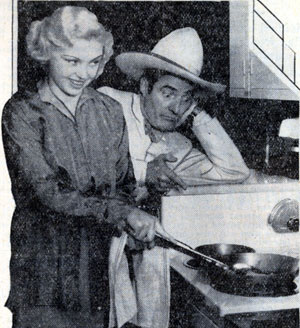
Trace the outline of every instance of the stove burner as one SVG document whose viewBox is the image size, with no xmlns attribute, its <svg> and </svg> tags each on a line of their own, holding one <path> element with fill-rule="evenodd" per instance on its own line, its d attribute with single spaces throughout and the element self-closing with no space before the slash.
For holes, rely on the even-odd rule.
<svg viewBox="0 0 300 328">
<path fill-rule="evenodd" d="M 297 289 L 297 285 L 293 282 L 288 282 L 283 285 L 276 285 L 278 286 L 271 285 L 255 284 L 250 280 L 243 280 L 242 286 L 238 286 L 235 284 L 230 283 L 225 279 L 221 279 L 215 282 L 210 282 L 211 287 L 219 291 L 224 293 L 242 296 L 255 297 L 273 297 L 288 296 L 293 295 L 298 293 Z M 201 276 L 206 280 L 208 276 L 207 266 L 204 265 L 196 259 L 191 259 L 183 263 L 185 266 L 191 269 L 198 270 L 201 272 Z"/>
<path fill-rule="evenodd" d="M 184 265 L 187 267 L 191 269 L 197 270 L 203 265 L 198 261 L 200 260 L 195 259 L 191 259 L 186 261 L 185 260 Z"/>
<path fill-rule="evenodd" d="M 211 283 L 210 286 L 219 291 L 224 293 L 242 296 L 255 297 L 277 297 L 294 295 L 298 293 L 297 289 L 296 291 L 297 285 L 293 282 L 286 285 L 271 287 L 264 286 L 260 284 L 258 285 L 252 285 L 248 284 L 247 286 L 241 286 L 241 287 L 229 285 L 225 283 Z"/>
</svg>

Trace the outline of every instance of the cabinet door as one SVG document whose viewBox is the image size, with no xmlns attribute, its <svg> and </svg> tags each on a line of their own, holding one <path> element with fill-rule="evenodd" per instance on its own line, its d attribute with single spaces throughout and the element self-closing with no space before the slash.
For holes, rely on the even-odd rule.
<svg viewBox="0 0 300 328">
<path fill-rule="evenodd" d="M 287 79 L 280 71 L 276 72 L 277 68 L 276 67 L 272 67 L 272 63 L 267 63 L 268 59 L 264 58 L 257 53 L 250 53 L 249 60 L 250 58 L 249 67 L 249 77 L 250 87 L 249 94 L 250 98 L 257 99 L 267 99 L 290 100 L 299 100 L 299 95 L 295 86 L 289 81 Z"/>
<path fill-rule="evenodd" d="M 243 98 L 256 99 L 300 100 L 300 89 L 293 83 L 294 73 L 294 68 L 293 51 L 286 46 L 282 37 L 274 32 L 270 27 L 254 10 L 253 1 L 238 0 L 230 2 L 230 96 Z M 282 23 L 282 31 L 284 27 Z"/>
</svg>

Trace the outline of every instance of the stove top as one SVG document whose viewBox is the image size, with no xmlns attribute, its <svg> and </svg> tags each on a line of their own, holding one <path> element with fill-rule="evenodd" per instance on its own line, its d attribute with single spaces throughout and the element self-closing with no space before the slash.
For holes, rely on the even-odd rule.
<svg viewBox="0 0 300 328">
<path fill-rule="evenodd" d="M 223 293 L 242 296 L 251 297 L 278 297 L 294 295 L 298 293 L 297 286 L 294 282 L 290 281 L 286 283 L 278 285 L 271 284 L 253 283 L 253 281 L 245 279 L 242 280 L 241 287 L 234 284 L 229 284 L 227 280 L 220 277 L 220 279 L 216 281 L 211 281 L 207 269 L 195 259 L 191 259 L 184 262 L 184 265 L 188 268 L 199 271 L 206 281 L 214 289 Z"/>
<path fill-rule="evenodd" d="M 216 308 L 220 316 L 223 317 L 227 315 L 243 313 L 265 312 L 272 311 L 282 310 L 299 309 L 300 299 L 300 293 L 292 294 L 293 295 L 274 297 L 264 296 L 250 297 L 225 293 L 217 290 L 210 285 L 209 281 L 205 276 L 202 271 L 189 268 L 183 264 L 192 258 L 188 256 L 174 251 L 170 258 L 171 266 L 177 272 L 199 292 L 202 298 L 204 298 L 206 303 Z"/>
<path fill-rule="evenodd" d="M 295 295 L 299 292 L 296 290 L 297 286 L 293 281 L 292 283 L 282 286 L 274 288 L 265 287 L 261 285 L 257 286 L 244 286 L 239 288 L 237 287 L 232 288 L 232 286 L 228 286 L 228 284 L 216 283 L 217 284 L 212 283 L 209 285 L 213 288 L 224 293 L 242 296 L 253 297 L 278 297 Z"/>
</svg>

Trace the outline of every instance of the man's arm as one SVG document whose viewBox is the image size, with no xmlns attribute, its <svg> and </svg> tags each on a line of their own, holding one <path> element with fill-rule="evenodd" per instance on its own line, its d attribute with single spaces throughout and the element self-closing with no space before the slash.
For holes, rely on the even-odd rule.
<svg viewBox="0 0 300 328">
<path fill-rule="evenodd" d="M 244 181 L 249 175 L 249 171 L 239 151 L 231 139 L 216 118 L 212 118 L 204 111 L 199 111 L 199 112 L 194 119 L 193 126 L 193 131 L 205 151 L 206 155 L 194 148 L 190 153 L 186 155 L 174 169 L 174 171 L 187 185 L 217 184 L 224 183 L 239 183 Z"/>
</svg>

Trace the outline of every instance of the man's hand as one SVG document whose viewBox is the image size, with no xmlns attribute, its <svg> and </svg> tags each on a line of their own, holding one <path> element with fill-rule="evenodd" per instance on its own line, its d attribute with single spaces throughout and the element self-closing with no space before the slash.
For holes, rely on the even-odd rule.
<svg viewBox="0 0 300 328">
<path fill-rule="evenodd" d="M 127 225 L 126 229 L 129 234 L 135 239 L 144 243 L 145 243 L 146 247 L 150 248 L 154 248 L 154 241 L 157 218 L 135 207 L 128 216 L 126 221 Z"/>
<path fill-rule="evenodd" d="M 158 156 L 153 160 L 149 162 L 147 166 L 146 179 L 146 186 L 151 188 L 151 187 L 161 192 L 165 192 L 172 188 L 176 188 L 180 187 L 186 190 L 187 186 L 183 180 L 176 175 L 168 166 L 165 162 L 176 162 L 177 158 L 172 155 L 173 154 L 167 153 L 169 154 L 162 154 Z"/>
</svg>

